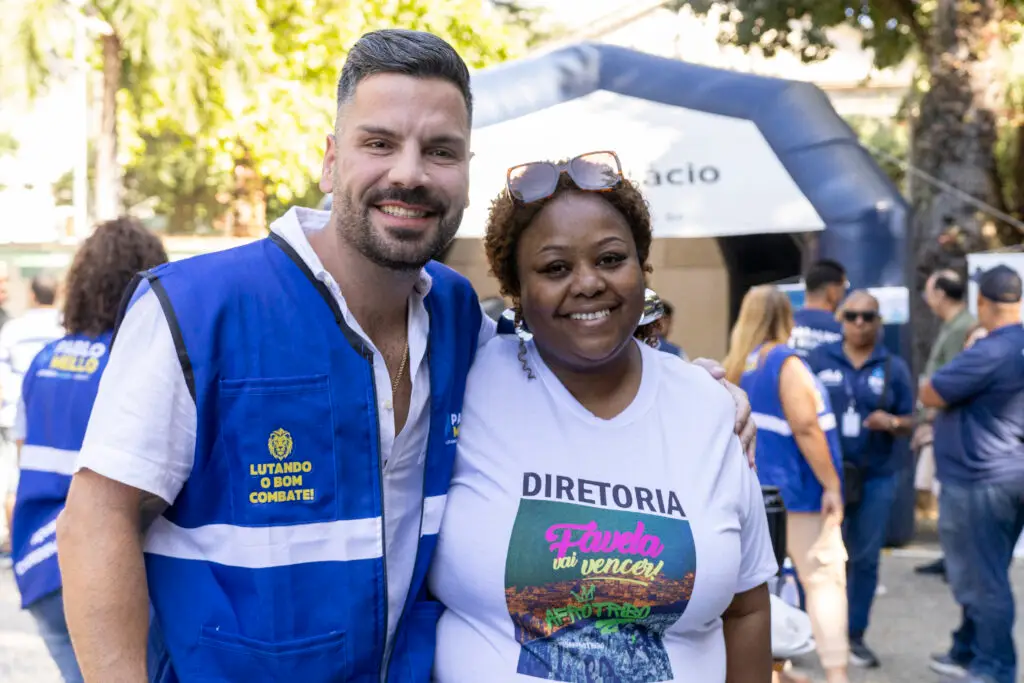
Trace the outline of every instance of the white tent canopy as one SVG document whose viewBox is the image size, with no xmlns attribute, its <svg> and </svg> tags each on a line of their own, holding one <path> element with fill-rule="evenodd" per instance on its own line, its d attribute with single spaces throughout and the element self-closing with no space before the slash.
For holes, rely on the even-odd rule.
<svg viewBox="0 0 1024 683">
<path fill-rule="evenodd" d="M 822 230 L 826 226 L 814 206 L 797 185 L 753 120 L 694 110 L 603 90 L 599 90 L 528 114 L 473 130 L 470 201 L 459 235 L 463 237 L 482 237 L 490 202 L 503 188 L 508 168 L 526 161 L 565 159 L 588 151 L 613 150 L 620 156 L 626 176 L 640 183 L 650 205 L 656 237 L 711 237 L 766 233 L 789 233 Z"/>
</svg>

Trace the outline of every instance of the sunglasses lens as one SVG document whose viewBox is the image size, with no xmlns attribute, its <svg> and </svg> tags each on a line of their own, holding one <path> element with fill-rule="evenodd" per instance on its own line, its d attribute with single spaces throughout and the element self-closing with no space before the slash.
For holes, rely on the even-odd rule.
<svg viewBox="0 0 1024 683">
<path fill-rule="evenodd" d="M 848 311 L 843 313 L 844 321 L 853 323 L 860 319 L 861 319 L 866 323 L 873 323 L 877 318 L 877 313 L 870 311 Z"/>
<path fill-rule="evenodd" d="M 558 180 L 558 171 L 554 166 L 548 163 L 531 163 L 515 167 L 510 170 L 508 176 L 509 189 L 514 198 L 524 203 L 529 203 L 549 196 L 555 188 Z"/>
<path fill-rule="evenodd" d="M 572 160 L 569 172 L 580 189 L 589 190 L 601 190 L 613 188 L 621 179 L 619 165 L 615 156 L 607 152 L 588 153 Z"/>
</svg>

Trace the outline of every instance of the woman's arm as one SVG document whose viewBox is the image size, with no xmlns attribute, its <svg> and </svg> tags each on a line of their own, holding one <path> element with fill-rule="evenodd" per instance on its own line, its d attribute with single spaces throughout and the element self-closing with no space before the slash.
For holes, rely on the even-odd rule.
<svg viewBox="0 0 1024 683">
<path fill-rule="evenodd" d="M 726 683 L 768 683 L 772 679 L 771 622 L 769 591 L 765 583 L 750 590 L 735 595 L 730 605 L 722 616 L 726 650 Z"/>
</svg>

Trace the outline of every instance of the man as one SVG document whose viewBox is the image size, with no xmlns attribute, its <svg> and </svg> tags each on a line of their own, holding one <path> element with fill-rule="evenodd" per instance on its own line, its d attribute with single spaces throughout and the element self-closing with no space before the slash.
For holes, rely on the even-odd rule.
<svg viewBox="0 0 1024 683">
<path fill-rule="evenodd" d="M 0 393 L 2 400 L 0 407 L 0 464 L 6 475 L 6 487 L 2 490 L 4 494 L 4 511 L 7 529 L 11 528 L 18 479 L 17 446 L 13 431 L 25 373 L 37 353 L 48 343 L 63 336 L 64 332 L 56 302 L 59 286 L 57 280 L 49 274 L 41 273 L 32 278 L 30 284 L 29 307 L 22 315 L 9 321 L 0 328 Z"/>
<path fill-rule="evenodd" d="M 927 279 L 922 295 L 929 309 L 943 322 L 932 346 L 923 373 L 925 379 L 930 378 L 964 349 L 968 335 L 976 323 L 968 310 L 965 299 L 966 289 L 964 281 L 955 271 L 943 269 L 935 272 Z M 914 432 L 912 446 L 918 453 L 915 481 L 918 509 L 928 516 L 937 517 L 937 497 L 938 482 L 935 477 L 932 422 L 936 411 L 922 407 L 918 412 L 919 425 Z M 941 558 L 914 568 L 916 573 L 945 576 L 945 561 Z"/>
<path fill-rule="evenodd" d="M 805 275 L 805 305 L 794 313 L 795 326 L 791 334 L 790 345 L 795 348 L 802 357 L 806 358 L 811 350 L 820 345 L 840 341 L 842 337 L 842 328 L 836 317 L 836 311 L 846 295 L 849 285 L 844 267 L 834 260 L 823 259 L 814 263 Z"/>
<path fill-rule="evenodd" d="M 665 352 L 678 356 L 684 360 L 688 359 L 687 355 L 679 346 L 674 344 L 667 339 L 671 331 L 674 312 L 674 306 L 666 300 L 662 300 L 664 311 L 663 315 L 655 324 L 657 332 L 658 349 Z"/>
<path fill-rule="evenodd" d="M 951 360 L 922 385 L 919 397 L 924 406 L 941 410 L 935 421 L 935 456 L 937 472 L 942 484 L 939 497 L 939 534 L 945 555 L 948 580 L 964 615 L 949 653 L 932 657 L 932 669 L 966 683 L 1012 683 L 1017 680 L 1013 637 L 1014 601 L 1008 572 L 1013 550 L 1024 526 L 1024 329 L 1021 325 L 1021 278 L 1011 267 L 997 266 L 973 278 L 978 283 L 977 316 L 989 334 Z"/>
<path fill-rule="evenodd" d="M 244 247 L 178 262 L 152 270 L 132 296 L 112 348 L 58 533 L 68 624 L 86 682 L 159 681 L 429 681 L 438 608 L 423 592 L 453 464 L 465 379 L 477 345 L 495 333 L 465 278 L 430 260 L 452 240 L 467 202 L 471 109 L 468 68 L 449 45 L 432 34 L 388 29 L 365 35 L 351 48 L 339 82 L 336 127 L 328 138 L 320 189 L 334 195 L 330 213 L 294 208 L 272 226 L 272 236 Z"/>
</svg>

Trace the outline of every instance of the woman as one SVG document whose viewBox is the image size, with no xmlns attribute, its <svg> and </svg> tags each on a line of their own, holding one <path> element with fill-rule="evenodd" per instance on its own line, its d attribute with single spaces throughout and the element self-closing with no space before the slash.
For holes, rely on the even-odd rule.
<svg viewBox="0 0 1024 683">
<path fill-rule="evenodd" d="M 811 620 L 819 656 L 829 683 L 846 683 L 848 658 L 845 553 L 841 532 L 843 513 L 840 452 L 833 413 L 815 378 L 794 349 L 787 345 L 794 325 L 792 308 L 788 297 L 774 286 L 753 287 L 744 298 L 731 336 L 730 351 L 724 363 L 728 380 L 738 383 L 748 393 L 758 430 L 756 461 L 761 484 L 778 487 L 787 511 L 787 550 L 806 593 L 807 612 Z"/>
<path fill-rule="evenodd" d="M 879 667 L 878 658 L 864 642 L 870 611 L 877 588 L 879 560 L 896 494 L 898 461 L 894 436 L 908 435 L 913 427 L 912 413 L 914 402 L 910 371 L 905 361 L 891 353 L 880 343 L 881 320 L 878 301 L 866 291 L 856 290 L 846 299 L 842 311 L 843 341 L 821 346 L 810 353 L 808 363 L 826 388 L 839 421 L 847 492 L 843 534 L 849 558 L 847 572 L 850 660 L 856 666 Z"/>
<path fill-rule="evenodd" d="M 57 518 L 64 506 L 78 449 L 80 449 L 101 377 L 106 366 L 108 351 L 121 297 L 134 274 L 163 263 L 168 259 L 160 240 L 131 219 L 119 219 L 101 225 L 81 244 L 68 273 L 64 319 L 67 335 L 45 346 L 31 363 L 25 377 L 16 428 L 21 474 L 16 497 L 12 533 L 15 578 L 21 595 L 21 605 L 33 615 L 49 651 L 66 683 L 82 681 L 64 618 L 61 575 L 58 568 L 55 532 Z"/>
<path fill-rule="evenodd" d="M 431 591 L 448 607 L 439 624 L 434 676 L 439 683 L 548 680 L 677 681 L 692 683 L 766 683 L 771 676 L 769 599 L 765 581 L 776 573 L 761 491 L 733 433 L 734 406 L 727 393 L 703 370 L 634 338 L 645 304 L 645 275 L 652 238 L 650 216 L 638 188 L 624 180 L 614 153 L 591 153 L 564 164 L 530 163 L 510 170 L 507 189 L 492 203 L 486 237 L 487 256 L 504 294 L 513 299 L 518 335 L 500 335 L 480 349 L 469 378 L 455 470 L 430 582 Z"/>
</svg>

